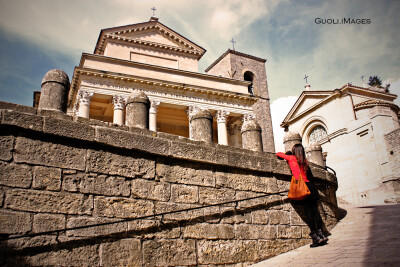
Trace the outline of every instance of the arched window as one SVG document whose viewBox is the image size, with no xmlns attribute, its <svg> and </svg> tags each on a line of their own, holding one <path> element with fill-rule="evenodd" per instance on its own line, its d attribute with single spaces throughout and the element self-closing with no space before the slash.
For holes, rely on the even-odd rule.
<svg viewBox="0 0 400 267">
<path fill-rule="evenodd" d="M 250 81 L 251 83 L 248 87 L 248 93 L 252 95 L 253 95 L 253 86 L 254 74 L 252 72 L 248 71 L 247 70 L 244 74 L 244 80 L 246 81 Z"/>
<path fill-rule="evenodd" d="M 321 125 L 317 125 L 317 126 L 313 128 L 310 132 L 309 137 L 309 144 L 316 143 L 321 140 L 327 137 L 327 133 L 326 129 L 322 126 Z"/>
</svg>

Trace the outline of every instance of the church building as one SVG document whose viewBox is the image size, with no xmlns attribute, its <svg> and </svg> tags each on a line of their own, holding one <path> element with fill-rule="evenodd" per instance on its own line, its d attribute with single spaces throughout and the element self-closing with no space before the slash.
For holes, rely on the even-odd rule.
<svg viewBox="0 0 400 267">
<path fill-rule="evenodd" d="M 213 116 L 213 141 L 218 144 L 242 147 L 241 126 L 243 121 L 255 118 L 262 129 L 262 141 L 263 151 L 274 152 L 274 145 L 270 111 L 270 106 L 265 67 L 266 60 L 229 49 L 208 68 L 205 74 L 198 71 L 198 63 L 206 50 L 158 21 L 158 18 L 153 17 L 147 22 L 101 30 L 93 55 L 84 53 L 73 74 L 68 101 L 68 114 L 123 125 L 125 124 L 126 100 L 132 93 L 145 94 L 150 101 L 148 127 L 151 131 L 157 131 L 191 138 L 190 118 L 196 110 L 208 110 Z"/>
<path fill-rule="evenodd" d="M 295 132 L 300 135 L 303 145 L 310 150 L 320 146 L 327 166 L 331 167 L 336 172 L 338 180 L 338 187 L 337 196 L 339 200 L 357 205 L 378 204 L 386 202 L 400 202 L 400 136 L 399 107 L 392 101 L 398 97 L 381 87 L 372 87 L 366 88 L 347 84 L 339 89 L 324 91 L 312 90 L 308 83 L 305 89 L 285 118 L 281 125 L 287 132 Z"/>
</svg>

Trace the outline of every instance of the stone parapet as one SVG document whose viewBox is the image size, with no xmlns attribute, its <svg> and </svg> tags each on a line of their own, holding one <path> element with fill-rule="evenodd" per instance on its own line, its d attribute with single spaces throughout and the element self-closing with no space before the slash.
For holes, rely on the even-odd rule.
<svg viewBox="0 0 400 267">
<path fill-rule="evenodd" d="M 60 116 L 55 112 L 39 113 L 27 108 L 0 102 L 0 228 L 2 238 L 94 224 L 107 224 L 101 226 L 71 230 L 32 237 L 0 241 L 0 264 L 5 265 L 119 265 L 162 266 L 244 264 L 254 263 L 310 242 L 301 207 L 288 201 L 286 193 L 235 203 L 152 217 L 155 214 L 244 199 L 287 190 L 290 182 L 290 170 L 286 162 L 277 159 L 273 153 L 254 151 L 209 143 L 133 127 L 123 126 L 78 117 Z M 337 186 L 336 177 L 319 166 L 312 165 L 312 171 L 316 178 L 315 183 L 321 195 L 320 207 L 326 227 L 330 229 L 336 224 L 338 217 L 335 193 Z M 141 216 L 151 216 L 145 219 L 133 220 Z M 120 220 L 132 220 L 115 223 Z"/>
</svg>

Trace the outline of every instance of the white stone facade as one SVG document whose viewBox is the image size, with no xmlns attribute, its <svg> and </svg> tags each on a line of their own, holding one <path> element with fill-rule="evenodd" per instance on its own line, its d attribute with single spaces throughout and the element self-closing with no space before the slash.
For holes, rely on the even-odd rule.
<svg viewBox="0 0 400 267">
<path fill-rule="evenodd" d="M 398 113 L 400 108 L 393 103 L 396 95 L 369 88 L 358 87 L 349 84 L 332 91 L 304 91 L 299 98 L 281 125 L 288 131 L 298 132 L 301 136 L 303 145 L 307 147 L 315 143 L 321 145 L 326 159 L 326 165 L 336 170 L 339 187 L 337 193 L 337 198 L 356 205 L 379 204 L 397 198 L 396 189 L 387 186 L 387 181 L 394 181 L 399 179 L 391 168 L 389 153 L 385 141 L 385 135 L 400 128 Z"/>
</svg>

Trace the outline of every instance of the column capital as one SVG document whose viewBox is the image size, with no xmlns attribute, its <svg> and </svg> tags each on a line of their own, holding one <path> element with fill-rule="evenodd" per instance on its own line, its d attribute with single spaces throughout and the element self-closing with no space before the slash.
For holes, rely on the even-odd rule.
<svg viewBox="0 0 400 267">
<path fill-rule="evenodd" d="M 243 117 L 243 122 L 246 122 L 251 121 L 256 119 L 255 115 L 253 114 L 244 114 Z"/>
<path fill-rule="evenodd" d="M 154 100 L 150 100 L 150 108 L 149 112 L 152 113 L 156 114 L 158 110 L 158 108 L 161 102 L 159 101 Z"/>
<path fill-rule="evenodd" d="M 79 90 L 78 95 L 78 96 L 79 105 L 89 105 L 94 94 L 93 92 L 83 91 L 85 90 Z"/>
<path fill-rule="evenodd" d="M 123 110 L 124 108 L 126 99 L 122 96 L 118 95 L 114 95 L 112 99 L 112 103 L 114 107 L 114 110 Z"/>
<path fill-rule="evenodd" d="M 217 122 L 220 123 L 226 123 L 227 117 L 230 113 L 230 112 L 223 110 L 218 110 L 216 114 L 217 118 Z"/>
</svg>

